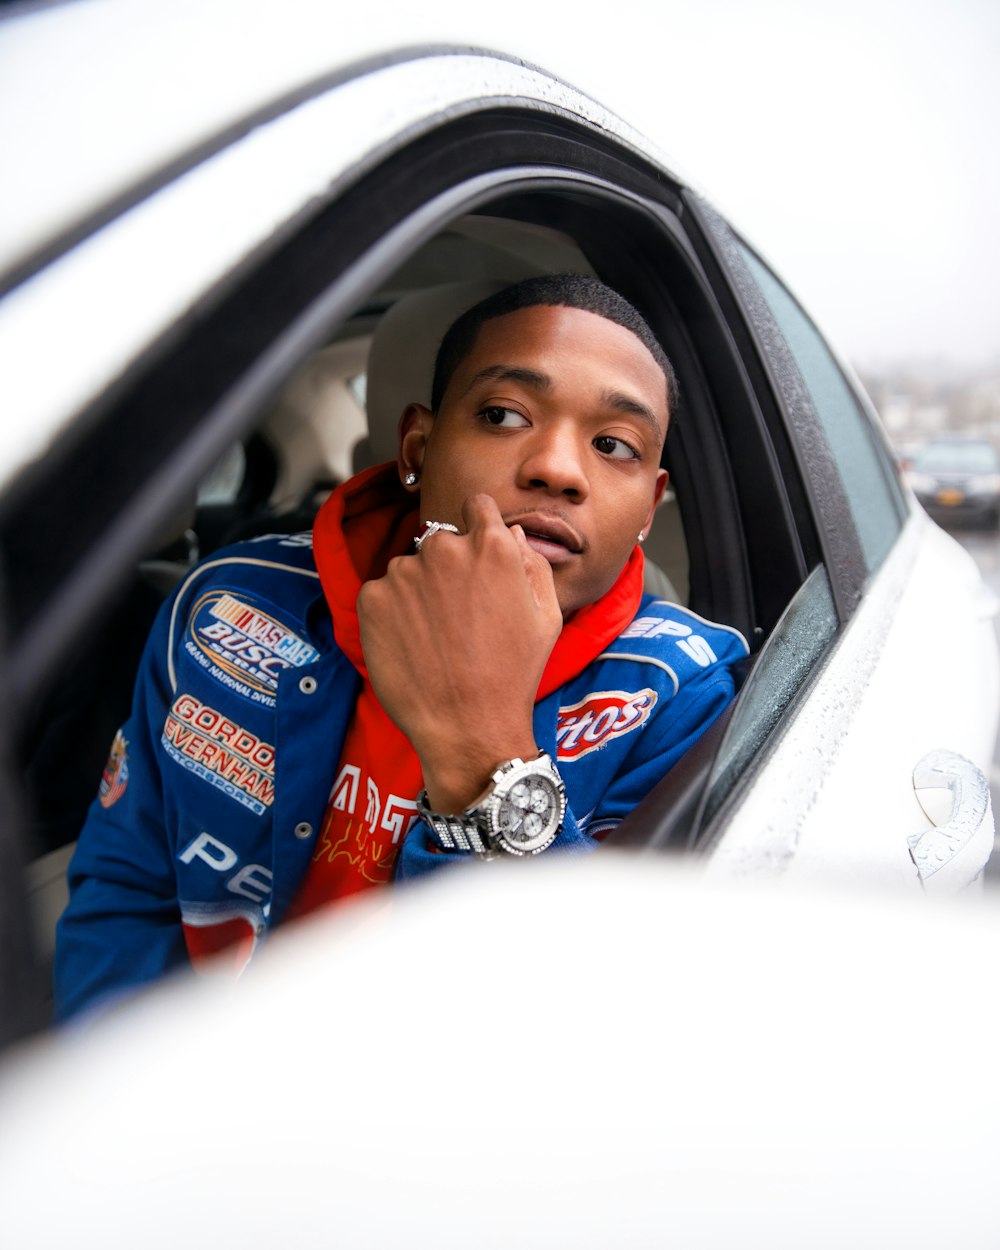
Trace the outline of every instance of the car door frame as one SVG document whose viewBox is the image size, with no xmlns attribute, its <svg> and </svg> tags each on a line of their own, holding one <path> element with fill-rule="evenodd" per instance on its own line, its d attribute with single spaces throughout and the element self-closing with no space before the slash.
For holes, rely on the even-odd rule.
<svg viewBox="0 0 1000 1250">
<path fill-rule="evenodd" d="M 520 98 L 469 101 L 467 109 L 424 120 L 363 168 L 331 176 L 327 196 L 311 201 L 230 270 L 217 273 L 185 315 L 164 325 L 113 383 L 88 402 L 5 492 L 0 511 L 7 644 L 0 671 L 6 690 L 0 722 L 7 763 L 17 760 L 17 725 L 67 659 L 82 654 L 123 579 L 197 478 L 242 434 L 303 358 L 411 252 L 451 218 L 513 194 L 568 192 L 613 206 L 620 219 L 658 239 L 676 262 L 684 256 L 700 328 L 719 348 L 713 385 L 691 388 L 705 400 L 696 417 L 738 400 L 742 422 L 690 421 L 676 439 L 680 483 L 694 481 L 698 460 L 721 470 L 687 489 L 689 516 L 711 496 L 717 503 L 692 531 L 697 557 L 708 568 L 710 518 L 722 518 L 748 478 L 731 471 L 733 454 L 748 448 L 775 498 L 792 579 L 803 577 L 818 542 L 808 514 L 810 484 L 772 391 L 758 382 L 768 367 L 741 344 L 748 334 L 745 316 L 733 312 L 734 289 L 698 209 L 671 175 L 625 133 L 616 133 L 574 107 Z M 746 567 L 754 562 L 732 530 L 722 559 L 705 580 L 707 598 L 744 614 L 752 632 L 760 604 L 749 604 Z M 667 284 L 644 281 L 641 246 L 636 257 L 621 257 L 615 274 L 644 298 L 654 324 L 669 320 Z M 37 256 L 38 274 L 65 261 L 81 238 L 65 239 Z M 25 836 L 12 816 L 3 840 L 17 859 L 27 856 Z M 125 197 L 116 210 L 128 214 L 145 202 Z M 107 230 L 115 221 L 110 211 L 91 225 Z M 192 153 L 189 167 L 220 154 Z M 10 768 L 12 805 L 21 800 Z M 753 500 L 743 497 L 737 507 L 747 516 Z M 23 915 L 11 899 L 6 915 Z M 14 289 L 35 275 L 21 272 Z"/>
</svg>

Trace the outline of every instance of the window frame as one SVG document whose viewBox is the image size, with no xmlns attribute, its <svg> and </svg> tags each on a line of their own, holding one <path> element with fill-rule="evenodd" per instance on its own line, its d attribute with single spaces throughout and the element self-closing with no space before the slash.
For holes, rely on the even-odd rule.
<svg viewBox="0 0 1000 1250">
<path fill-rule="evenodd" d="M 819 539 L 840 621 L 844 625 L 856 610 L 870 576 L 876 571 L 866 561 L 852 508 L 820 417 L 793 352 L 742 254 L 749 251 L 774 279 L 818 337 L 856 406 L 859 426 L 879 464 L 887 494 L 899 524 L 881 559 L 885 559 L 898 541 L 909 511 L 896 470 L 869 400 L 790 290 L 751 246 L 702 198 L 689 191 L 684 197 L 702 227 L 705 250 L 715 260 L 717 281 L 725 287 L 736 313 L 736 322 L 745 329 L 742 346 L 749 367 L 756 375 L 762 408 L 774 414 L 786 428 L 800 478 L 806 483 L 810 508 L 816 520 Z"/>
<path fill-rule="evenodd" d="M 837 651 L 837 645 L 852 620 L 869 583 L 901 543 L 910 512 L 893 462 L 869 401 L 795 297 L 751 247 L 703 200 L 689 193 L 691 208 L 703 227 L 705 254 L 716 261 L 721 300 L 727 288 L 735 313 L 734 324 L 749 371 L 756 377 L 762 411 L 785 426 L 801 477 L 807 484 L 810 508 L 816 518 L 823 559 L 788 606 L 787 616 L 767 641 L 741 697 L 705 743 L 695 744 L 695 758 L 687 760 L 678 795 L 687 811 L 646 836 L 651 846 L 683 846 L 708 855 L 780 741 L 793 726 L 797 713 Z M 859 420 L 857 430 L 874 453 L 886 486 L 886 495 L 898 524 L 877 565 L 866 560 L 852 509 L 823 424 L 797 360 L 740 250 L 749 251 L 769 272 L 817 336 L 855 404 Z M 798 616 L 811 610 L 804 597 L 823 569 L 836 618 L 825 619 L 808 666 L 798 674 L 796 688 L 783 690 L 783 706 L 757 744 L 744 754 L 733 738 L 742 732 L 745 702 L 771 698 L 767 690 L 758 691 L 788 627 L 795 629 Z M 727 753 L 732 757 L 745 754 L 741 767 L 724 783 L 720 770 Z M 657 801 L 668 802 L 669 777 Z M 689 779 L 697 768 L 699 785 L 694 787 Z M 639 824 L 650 824 L 650 816 L 640 815 Z M 766 709 L 761 708 L 757 720 L 767 720 Z"/>
<path fill-rule="evenodd" d="M 652 237 L 667 240 L 669 217 L 677 256 L 689 244 L 676 224 L 683 207 L 680 190 L 658 170 L 606 136 L 562 117 L 505 107 L 445 122 L 401 149 L 263 247 L 234 273 L 226 274 L 188 315 L 165 331 L 75 423 L 42 459 L 25 471 L 0 503 L 0 545 L 7 573 L 15 696 L 23 705 L 40 686 L 52 660 L 81 630 L 67 621 L 94 618 L 115 585 L 200 474 L 251 427 L 257 413 L 303 359 L 407 255 L 451 218 L 509 194 L 563 187 L 616 204 L 636 222 L 644 219 Z M 700 433 L 711 430 L 706 408 L 673 438 L 678 458 L 719 466 L 712 497 L 727 502 L 735 487 L 725 463 L 733 458 L 715 431 L 710 449 L 694 446 Z M 726 607 L 727 588 L 745 581 L 738 533 L 729 534 L 722 564 L 708 560 L 710 541 L 698 538 L 702 567 L 724 570 L 707 579 L 705 598 Z M 699 316 L 720 348 L 727 346 L 729 332 L 691 250 L 689 271 L 701 288 Z M 641 255 L 614 267 L 621 286 L 650 294 Z M 729 394 L 747 396 L 737 353 L 726 351 Z M 662 284 L 648 310 L 654 322 L 663 322 L 667 296 Z M 96 493 L 102 510 L 88 528 L 72 519 L 86 516 Z M 703 496 L 688 489 L 688 510 L 694 516 Z M 38 586 L 38 568 L 47 567 L 50 586 Z M 745 429 L 758 428 L 752 415 Z"/>
<path fill-rule="evenodd" d="M 687 377 L 686 399 L 669 447 L 698 585 L 693 587 L 698 606 L 760 638 L 774 622 L 790 588 L 800 585 L 821 549 L 809 512 L 809 477 L 801 475 L 787 429 L 761 400 L 760 365 L 741 346 L 749 331 L 709 251 L 686 192 L 652 162 L 599 128 L 552 111 L 505 105 L 446 120 L 426 130 L 301 212 L 232 272 L 220 273 L 215 284 L 181 319 L 168 325 L 100 397 L 88 405 L 39 460 L 26 469 L 0 501 L 0 557 L 7 594 L 4 617 L 9 643 L 0 674 L 8 687 L 0 733 L 6 735 L 6 758 L 16 758 L 18 724 L 54 680 L 63 662 L 82 653 L 123 582 L 190 488 L 253 423 L 299 364 L 423 242 L 458 215 L 510 201 L 575 203 L 579 222 L 591 213 L 596 268 L 640 305 Z M 760 491 L 770 503 L 761 520 Z M 685 280 L 672 288 L 671 271 Z"/>
</svg>

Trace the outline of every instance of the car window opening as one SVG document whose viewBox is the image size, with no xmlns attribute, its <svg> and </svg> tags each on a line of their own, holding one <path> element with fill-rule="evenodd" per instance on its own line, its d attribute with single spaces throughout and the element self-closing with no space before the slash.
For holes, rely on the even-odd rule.
<svg viewBox="0 0 1000 1250">
<path fill-rule="evenodd" d="M 478 214 L 454 223 L 423 247 L 296 369 L 278 396 L 266 405 L 253 432 L 229 448 L 197 485 L 153 550 L 143 559 L 101 636 L 102 657 L 87 670 L 105 675 L 99 686 L 74 669 L 40 702 L 35 726 L 24 744 L 26 776 L 35 811 L 35 847 L 63 863 L 102 773 L 109 741 L 126 717 L 141 649 L 158 606 L 196 562 L 232 542 L 269 534 L 307 532 L 330 491 L 358 470 L 395 457 L 396 425 L 404 404 L 413 398 L 429 403 L 430 375 L 438 341 L 456 315 L 491 291 L 535 273 L 570 270 L 593 274 L 593 266 L 571 236 L 547 226 Z M 690 546 L 682 504 L 685 491 L 705 508 L 709 478 L 702 467 L 684 460 L 697 453 L 697 387 L 693 379 L 687 406 L 680 419 L 688 424 L 685 455 L 669 467 L 679 487 L 667 490 L 645 545 L 646 589 L 657 597 L 684 605 L 709 585 L 702 571 L 693 583 Z M 725 556 L 713 575 L 727 578 Z M 67 783 L 54 789 L 49 780 L 58 773 Z M 698 524 L 716 528 L 707 513 Z M 687 378 L 679 366 L 682 395 Z M 699 551 L 712 550 L 703 538 Z"/>
</svg>

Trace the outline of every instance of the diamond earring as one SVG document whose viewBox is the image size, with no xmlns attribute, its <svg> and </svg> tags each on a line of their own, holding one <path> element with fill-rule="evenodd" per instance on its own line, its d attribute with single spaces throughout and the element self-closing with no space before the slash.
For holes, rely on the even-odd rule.
<svg viewBox="0 0 1000 1250">
<path fill-rule="evenodd" d="M 409 487 L 415 486 L 419 480 L 417 474 L 411 471 L 406 476 L 404 480 L 405 485 Z"/>
</svg>

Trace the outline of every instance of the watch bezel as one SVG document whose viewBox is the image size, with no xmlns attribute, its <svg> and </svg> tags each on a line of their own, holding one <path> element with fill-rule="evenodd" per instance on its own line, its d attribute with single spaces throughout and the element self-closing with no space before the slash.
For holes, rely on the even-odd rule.
<svg viewBox="0 0 1000 1250">
<path fill-rule="evenodd" d="M 493 774 L 494 788 L 479 808 L 485 817 L 488 827 L 483 831 L 489 844 L 496 849 L 516 857 L 526 857 L 540 854 L 554 842 L 562 828 L 566 807 L 565 786 L 550 757 L 544 752 L 528 762 L 518 758 L 505 763 Z M 511 842 L 500 822 L 501 809 L 516 785 L 528 778 L 542 781 L 549 787 L 555 804 L 554 823 L 550 822 L 544 831 L 527 844 Z"/>
</svg>

